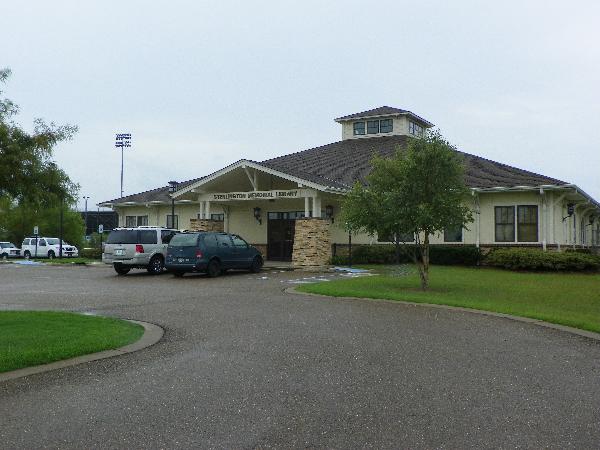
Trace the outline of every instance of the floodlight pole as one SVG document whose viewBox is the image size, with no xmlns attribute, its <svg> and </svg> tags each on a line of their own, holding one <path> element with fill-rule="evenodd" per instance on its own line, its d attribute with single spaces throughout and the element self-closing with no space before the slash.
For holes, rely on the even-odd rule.
<svg viewBox="0 0 600 450">
<path fill-rule="evenodd" d="M 125 147 L 121 146 L 121 154 L 122 152 L 121 159 L 121 166 L 120 189 L 120 197 L 122 198 L 124 193 L 123 186 L 123 182 L 124 162 L 124 148 Z"/>
<path fill-rule="evenodd" d="M 124 194 L 123 184 L 124 176 L 124 147 L 131 147 L 131 133 L 117 133 L 115 139 L 115 147 L 119 148 L 120 146 L 121 150 L 121 189 L 120 193 L 122 198 Z"/>
</svg>

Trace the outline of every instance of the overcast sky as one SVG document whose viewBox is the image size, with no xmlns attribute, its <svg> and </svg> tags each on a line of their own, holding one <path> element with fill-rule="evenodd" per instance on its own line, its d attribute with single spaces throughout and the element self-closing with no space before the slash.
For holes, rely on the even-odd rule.
<svg viewBox="0 0 600 450">
<path fill-rule="evenodd" d="M 81 187 L 80 195 L 91 196 L 89 206 L 120 196 L 120 152 L 114 148 L 114 133 L 132 132 L 133 146 L 125 156 L 125 194 L 131 194 L 161 186 L 171 179 L 182 181 L 204 175 L 242 158 L 261 160 L 337 141 L 341 139 L 341 128 L 332 118 L 384 105 L 408 109 L 436 124 L 448 140 L 464 151 L 571 182 L 600 200 L 600 25 L 600 1 L 506 0 L 499 2 L 465 1 L 262 1 L 58 1 L 3 1 L 0 17 L 0 67 L 10 67 L 13 72 L 4 94 L 21 106 L 20 122 L 29 129 L 34 117 L 80 126 L 74 140 L 57 146 L 55 159 Z"/>
</svg>

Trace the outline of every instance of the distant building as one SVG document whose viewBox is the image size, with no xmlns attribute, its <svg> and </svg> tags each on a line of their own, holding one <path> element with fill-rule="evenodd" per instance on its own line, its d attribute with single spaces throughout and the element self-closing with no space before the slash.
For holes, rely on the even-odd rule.
<svg viewBox="0 0 600 450">
<path fill-rule="evenodd" d="M 106 231 L 111 230 L 118 227 L 118 213 L 115 211 L 87 211 L 87 221 L 85 212 L 80 212 L 81 216 L 86 224 L 86 230 L 85 235 L 88 236 L 93 233 L 98 231 L 98 227 L 101 223 Z"/>
<path fill-rule="evenodd" d="M 100 206 L 110 207 L 119 213 L 119 226 L 152 225 L 204 230 L 222 230 L 238 234 L 262 250 L 267 259 L 290 260 L 299 265 L 310 265 L 316 258 L 322 260 L 330 253 L 331 244 L 344 245 L 349 237 L 337 219 L 343 197 L 356 181 L 363 182 L 371 169 L 370 161 L 374 153 L 391 157 L 398 148 L 405 148 L 409 139 L 421 136 L 433 124 L 409 111 L 385 106 L 335 119 L 342 127 L 342 141 L 258 162 L 243 159 L 209 175 L 181 183 L 172 197 L 167 186 L 104 202 Z M 474 211 L 475 221 L 465 229 L 446 230 L 433 238 L 432 244 L 473 245 L 478 247 L 519 246 L 560 249 L 565 246 L 587 247 L 600 245 L 600 204 L 574 184 L 513 167 L 477 156 L 460 152 L 464 159 L 466 182 L 472 193 L 470 204 Z M 359 235 L 352 238 L 355 244 L 375 244 L 385 241 L 386 237 Z M 176 207 L 175 216 L 171 218 L 171 200 L 173 196 Z"/>
</svg>

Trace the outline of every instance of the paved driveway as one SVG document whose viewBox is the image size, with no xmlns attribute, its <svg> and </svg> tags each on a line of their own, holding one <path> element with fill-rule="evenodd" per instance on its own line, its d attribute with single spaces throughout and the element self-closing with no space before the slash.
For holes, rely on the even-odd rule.
<svg viewBox="0 0 600 450">
<path fill-rule="evenodd" d="M 166 328 L 162 342 L 138 353 L 2 383 L 0 387 L 0 448 L 195 448 L 199 447 L 252 448 L 330 447 L 419 448 L 514 447 L 597 448 L 600 441 L 600 344 L 584 338 L 504 319 L 382 302 L 317 298 L 286 294 L 281 291 L 303 275 L 291 272 L 259 275 L 238 274 L 211 280 L 197 275 L 178 280 L 168 275 L 153 277 L 141 273 L 119 278 L 106 268 L 21 267 L 0 265 L 0 308 L 60 309 L 86 311 L 153 322 Z"/>
</svg>

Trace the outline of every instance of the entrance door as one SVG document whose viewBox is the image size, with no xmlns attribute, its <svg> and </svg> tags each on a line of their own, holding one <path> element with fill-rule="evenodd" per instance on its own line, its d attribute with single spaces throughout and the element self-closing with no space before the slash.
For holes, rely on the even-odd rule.
<svg viewBox="0 0 600 450">
<path fill-rule="evenodd" d="M 269 219 L 267 232 L 268 236 L 267 259 L 271 260 L 286 261 L 291 261 L 292 256 L 295 228 L 295 220 L 291 219 Z"/>
</svg>

